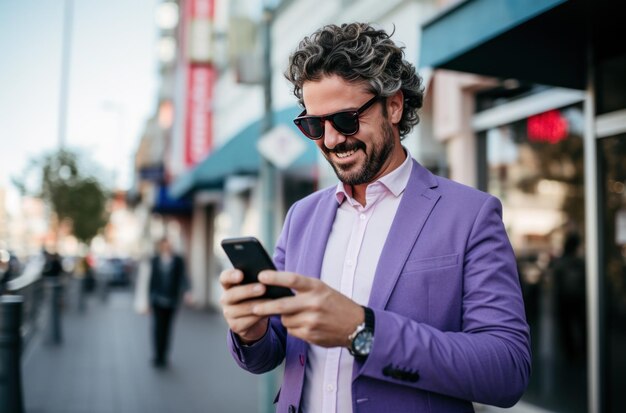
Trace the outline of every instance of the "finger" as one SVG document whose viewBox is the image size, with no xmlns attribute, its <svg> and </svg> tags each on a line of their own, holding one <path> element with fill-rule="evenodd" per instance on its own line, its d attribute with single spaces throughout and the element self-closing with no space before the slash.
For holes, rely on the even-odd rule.
<svg viewBox="0 0 626 413">
<path fill-rule="evenodd" d="M 265 285 L 258 283 L 251 283 L 253 284 L 239 285 L 234 285 L 227 289 L 223 291 L 221 301 L 223 305 L 229 305 L 236 304 L 242 301 L 262 296 L 265 292 L 267 287 Z"/>
<path fill-rule="evenodd" d="M 281 315 L 298 313 L 304 309 L 300 299 L 293 297 L 283 297 L 285 298 L 273 299 L 258 303 L 252 307 L 252 312 L 257 315 L 262 316 Z"/>
<path fill-rule="evenodd" d="M 244 302 L 232 305 L 224 305 L 222 310 L 224 317 L 228 320 L 234 320 L 238 318 L 248 317 L 249 316 L 254 316 L 258 318 L 263 317 L 257 315 L 253 313 L 252 308 L 257 305 L 266 301 L 262 299 L 252 299 Z"/>
<path fill-rule="evenodd" d="M 228 289 L 235 285 L 240 284 L 243 279 L 243 274 L 240 270 L 234 269 L 228 269 L 223 271 L 220 275 L 219 279 L 220 283 L 224 289 Z"/>
<path fill-rule="evenodd" d="M 289 314 L 285 314 L 281 315 L 281 322 L 285 328 L 290 329 L 298 329 L 311 324 L 308 321 L 309 317 L 310 317 L 308 313 L 304 312 L 298 312 L 300 313 Z"/>
<path fill-rule="evenodd" d="M 266 270 L 259 273 L 258 280 L 264 284 L 271 285 L 282 286 L 290 288 L 297 291 L 306 291 L 313 288 L 318 280 L 308 277 L 288 272 L 281 272 L 269 270 Z"/>
</svg>

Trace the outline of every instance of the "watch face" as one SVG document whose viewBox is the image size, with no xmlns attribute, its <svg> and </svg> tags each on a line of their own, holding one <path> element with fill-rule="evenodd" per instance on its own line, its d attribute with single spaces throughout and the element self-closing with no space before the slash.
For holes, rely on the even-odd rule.
<svg viewBox="0 0 626 413">
<path fill-rule="evenodd" d="M 371 351 L 372 346 L 373 342 L 373 335 L 370 329 L 364 329 L 356 335 L 353 341 L 352 346 L 355 354 L 362 356 L 367 356 Z"/>
</svg>

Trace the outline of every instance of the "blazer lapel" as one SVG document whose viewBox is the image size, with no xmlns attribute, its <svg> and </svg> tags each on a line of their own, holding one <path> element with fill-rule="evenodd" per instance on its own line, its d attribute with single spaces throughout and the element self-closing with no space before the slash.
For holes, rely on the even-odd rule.
<svg viewBox="0 0 626 413">
<path fill-rule="evenodd" d="M 440 197 L 440 195 L 431 189 L 436 187 L 437 183 L 433 175 L 418 163 L 413 160 L 413 166 L 409 180 L 402 199 L 399 205 L 378 263 L 369 301 L 369 306 L 373 308 L 384 308 L 387 303 L 403 267 L 422 229 L 432 210 Z"/>
<path fill-rule="evenodd" d="M 326 247 L 335 217 L 338 205 L 335 195 L 335 191 L 333 187 L 326 192 L 316 206 L 310 221 L 314 225 L 309 225 L 306 236 L 308 241 L 305 244 L 308 250 L 300 255 L 305 259 L 301 259 L 297 269 L 299 273 L 316 278 L 320 278 L 321 270 Z"/>
</svg>

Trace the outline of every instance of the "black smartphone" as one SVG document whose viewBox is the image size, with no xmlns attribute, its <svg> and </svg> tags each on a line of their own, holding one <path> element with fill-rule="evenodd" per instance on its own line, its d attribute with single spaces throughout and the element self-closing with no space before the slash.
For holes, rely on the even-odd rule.
<svg viewBox="0 0 626 413">
<path fill-rule="evenodd" d="M 276 269 L 271 258 L 262 245 L 259 240 L 253 237 L 241 237 L 239 238 L 229 238 L 222 240 L 221 245 L 232 264 L 234 268 L 241 270 L 244 274 L 244 278 L 241 284 L 245 284 L 257 282 L 258 273 L 267 269 Z M 286 287 L 274 286 L 266 286 L 266 293 L 260 298 L 277 298 L 295 295 L 292 291 Z"/>
</svg>

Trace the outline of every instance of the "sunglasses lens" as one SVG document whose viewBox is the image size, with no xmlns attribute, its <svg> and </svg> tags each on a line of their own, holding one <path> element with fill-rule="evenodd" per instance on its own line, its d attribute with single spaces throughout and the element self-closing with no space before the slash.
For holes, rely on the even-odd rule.
<svg viewBox="0 0 626 413">
<path fill-rule="evenodd" d="M 315 140 L 319 139 L 324 135 L 325 123 L 326 120 L 330 121 L 335 130 L 342 134 L 347 136 L 356 134 L 359 129 L 359 115 L 361 108 L 357 111 L 348 111 L 338 112 L 334 114 L 320 117 L 316 116 L 304 116 L 305 112 L 303 112 L 299 117 L 294 120 L 295 123 L 307 137 Z M 366 103 L 363 108 L 370 107 L 373 100 Z"/>
<path fill-rule="evenodd" d="M 336 114 L 332 117 L 332 121 L 333 125 L 337 131 L 343 134 L 347 135 L 351 135 L 356 133 L 358 129 L 358 116 L 355 115 L 354 112 L 341 112 Z"/>
<path fill-rule="evenodd" d="M 301 120 L 300 126 L 307 135 L 312 138 L 318 138 L 322 136 L 324 132 L 323 124 L 320 118 L 305 118 Z"/>
</svg>

